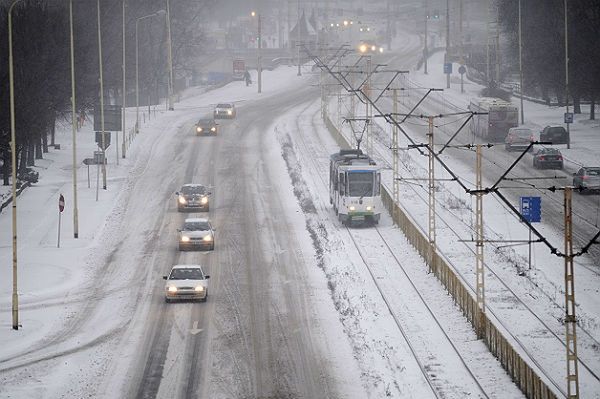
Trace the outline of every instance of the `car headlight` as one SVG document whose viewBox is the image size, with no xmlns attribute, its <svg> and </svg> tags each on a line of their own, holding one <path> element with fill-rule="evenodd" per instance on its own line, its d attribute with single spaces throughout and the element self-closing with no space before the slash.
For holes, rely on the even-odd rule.
<svg viewBox="0 0 600 399">
<path fill-rule="evenodd" d="M 356 207 L 355 209 L 355 206 L 350 206 L 349 209 L 351 211 L 355 211 Z"/>
<path fill-rule="evenodd" d="M 216 128 L 215 127 L 211 127 L 211 131 L 214 132 L 216 131 Z"/>
<path fill-rule="evenodd" d="M 185 198 L 186 197 L 181 196 L 180 195 L 178 200 L 180 204 L 186 204 L 187 202 Z"/>
<path fill-rule="evenodd" d="M 177 287 L 175 286 L 169 286 L 168 288 L 168 292 L 174 293 L 172 292 L 177 292 Z"/>
<path fill-rule="evenodd" d="M 380 47 L 379 50 L 380 53 L 383 53 L 384 49 L 383 47 Z"/>
<path fill-rule="evenodd" d="M 366 209 L 367 211 L 371 211 L 372 209 L 372 207 L 371 206 L 367 206 Z"/>
<path fill-rule="evenodd" d="M 203 239 L 205 241 L 212 241 L 213 238 L 212 235 L 209 234 L 209 235 L 204 236 Z"/>
<path fill-rule="evenodd" d="M 202 197 L 200 201 L 201 201 L 202 204 L 207 204 L 208 202 L 208 197 L 204 196 L 205 197 Z"/>
<path fill-rule="evenodd" d="M 227 114 L 230 115 L 232 115 L 232 111 L 231 110 L 227 110 Z"/>
<path fill-rule="evenodd" d="M 374 45 L 371 46 L 371 51 L 376 51 L 376 46 Z"/>
<path fill-rule="evenodd" d="M 182 236 L 181 239 L 182 242 L 188 242 L 190 241 L 190 237 L 186 236 Z"/>
<path fill-rule="evenodd" d="M 203 129 L 201 127 L 197 127 L 196 130 L 198 132 L 202 132 Z"/>
<path fill-rule="evenodd" d="M 201 292 L 204 291 L 204 287 L 202 286 L 196 286 L 194 290 L 197 292 Z"/>
<path fill-rule="evenodd" d="M 366 45 L 362 45 L 359 47 L 359 51 L 363 53 L 367 51 L 367 47 Z"/>
</svg>

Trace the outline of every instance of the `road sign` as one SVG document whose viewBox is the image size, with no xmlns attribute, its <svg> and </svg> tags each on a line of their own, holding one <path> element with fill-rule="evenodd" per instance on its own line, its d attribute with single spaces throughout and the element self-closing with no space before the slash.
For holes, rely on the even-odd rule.
<svg viewBox="0 0 600 399">
<path fill-rule="evenodd" d="M 524 219 L 531 223 L 537 223 L 541 222 L 541 197 L 520 197 L 520 212 Z"/>
<path fill-rule="evenodd" d="M 104 131 L 122 131 L 122 109 L 120 105 L 108 105 L 104 104 Z M 94 109 L 94 131 L 101 131 L 102 129 L 101 122 L 100 107 L 96 106 Z"/>
<path fill-rule="evenodd" d="M 452 74 L 452 63 L 444 63 L 443 70 L 445 75 L 446 74 Z"/>
<path fill-rule="evenodd" d="M 460 65 L 459 69 L 458 70 L 458 71 L 462 76 L 465 72 L 466 74 L 466 67 L 464 65 Z"/>
<path fill-rule="evenodd" d="M 565 112 L 564 115 L 564 123 L 568 124 L 573 123 L 573 113 L 569 112 Z"/>
<path fill-rule="evenodd" d="M 64 197 L 61 193 L 59 197 L 59 203 L 58 201 L 59 207 L 59 211 L 62 213 L 64 210 L 65 202 Z"/>
<path fill-rule="evenodd" d="M 104 132 L 104 140 L 102 140 L 102 132 L 96 130 L 95 135 L 95 140 L 98 146 L 103 149 L 105 150 L 110 146 L 111 138 L 111 133 L 107 131 Z M 104 144 L 104 148 L 102 148 L 103 143 Z"/>
</svg>

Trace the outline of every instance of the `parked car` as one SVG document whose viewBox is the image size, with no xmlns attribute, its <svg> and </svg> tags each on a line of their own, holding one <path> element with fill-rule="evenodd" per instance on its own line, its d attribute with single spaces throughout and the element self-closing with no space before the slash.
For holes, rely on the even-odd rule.
<svg viewBox="0 0 600 399">
<path fill-rule="evenodd" d="M 553 144 L 567 144 L 569 141 L 569 134 L 563 126 L 557 125 L 549 125 L 544 128 L 540 133 L 540 141 L 545 142 L 550 142 Z"/>
<path fill-rule="evenodd" d="M 526 149 L 534 139 L 533 131 L 531 129 L 522 127 L 514 127 L 509 129 L 508 133 L 505 139 L 505 149 L 508 151 L 518 150 L 522 151 Z M 533 147 L 531 147 L 529 151 L 533 151 Z"/>
<path fill-rule="evenodd" d="M 178 299 L 199 300 L 205 302 L 208 296 L 208 283 L 209 275 L 205 275 L 200 265 L 174 265 L 171 269 L 169 274 L 162 277 L 166 280 L 165 289 L 165 301 L 168 303 Z"/>
<path fill-rule="evenodd" d="M 221 118 L 225 118 L 232 119 L 236 117 L 236 112 L 235 105 L 232 103 L 220 103 L 216 105 L 216 106 L 213 114 L 215 119 Z"/>
<path fill-rule="evenodd" d="M 214 240 L 215 232 L 209 220 L 204 218 L 190 218 L 185 219 L 183 227 L 179 231 L 179 251 L 188 250 L 214 250 L 215 241 Z"/>
<path fill-rule="evenodd" d="M 541 168 L 546 169 L 546 168 L 553 169 L 563 169 L 563 158 L 561 153 L 558 149 L 554 148 L 541 148 L 536 151 L 533 156 L 533 167 L 539 169 Z"/>
<path fill-rule="evenodd" d="M 184 184 L 181 189 L 181 190 L 175 193 L 177 197 L 177 206 L 179 212 L 188 211 L 202 211 L 209 212 L 209 197 L 211 194 L 207 187 L 201 184 Z"/>
<path fill-rule="evenodd" d="M 217 135 L 217 124 L 213 118 L 204 118 L 199 120 L 196 124 L 196 135 Z"/>
<path fill-rule="evenodd" d="M 600 167 L 581 167 L 578 172 L 574 174 L 573 181 L 573 186 L 580 191 L 581 194 L 586 194 L 594 192 L 599 193 L 600 191 Z"/>
</svg>

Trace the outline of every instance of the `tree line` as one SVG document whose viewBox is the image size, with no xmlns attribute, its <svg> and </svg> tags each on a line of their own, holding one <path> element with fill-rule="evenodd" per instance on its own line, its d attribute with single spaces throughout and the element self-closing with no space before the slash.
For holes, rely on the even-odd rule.
<svg viewBox="0 0 600 399">
<path fill-rule="evenodd" d="M 523 87 L 523 93 L 541 97 L 549 103 L 551 96 L 556 97 L 559 104 L 564 105 L 566 101 L 565 34 L 565 0 L 521 0 L 521 28 Z M 580 105 L 583 100 L 591 103 L 590 119 L 595 119 L 594 108 L 600 93 L 600 0 L 566 0 L 566 6 L 568 49 L 568 84 L 569 104 L 573 104 L 575 113 L 581 113 Z M 519 0 L 498 0 L 499 23 L 508 39 L 510 64 L 518 70 L 519 54 L 519 25 L 518 20 Z"/>
<path fill-rule="evenodd" d="M 71 121 L 71 86 L 69 0 L 23 0 L 14 5 L 12 19 L 16 142 L 19 172 L 34 164 L 36 159 L 41 159 L 54 142 L 54 131 L 57 121 Z M 103 83 L 105 103 L 122 104 L 123 98 L 133 97 L 135 86 L 135 26 L 138 18 L 157 13 L 155 16 L 138 20 L 139 66 L 139 84 L 142 91 L 161 97 L 165 97 L 168 72 L 166 21 L 166 0 L 100 0 L 100 28 L 102 40 Z M 99 78 L 97 0 L 73 0 L 73 13 L 76 113 L 90 112 L 99 102 Z M 185 74 L 201 51 L 204 40 L 203 22 L 211 7 L 210 0 L 171 0 L 169 5 L 174 76 Z M 4 186 L 9 184 L 11 162 L 9 88 L 8 10 L 13 1 L 0 1 L 0 158 L 3 163 L 0 169 Z M 126 82 L 128 93 L 123 97 L 122 84 L 123 1 L 125 4 Z M 165 88 L 164 93 L 158 93 L 159 88 Z"/>
</svg>

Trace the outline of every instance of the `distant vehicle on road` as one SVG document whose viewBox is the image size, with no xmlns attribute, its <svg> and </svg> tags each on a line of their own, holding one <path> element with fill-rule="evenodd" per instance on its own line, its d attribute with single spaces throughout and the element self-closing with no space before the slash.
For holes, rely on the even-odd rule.
<svg viewBox="0 0 600 399">
<path fill-rule="evenodd" d="M 214 110 L 214 118 L 216 119 L 223 118 L 232 119 L 236 117 L 236 112 L 235 105 L 232 103 L 220 103 L 218 104 L 217 104 Z"/>
<path fill-rule="evenodd" d="M 533 167 L 537 169 L 558 169 L 562 170 L 564 165 L 563 160 L 562 154 L 558 149 L 552 148 L 540 148 L 534 153 L 533 158 Z"/>
<path fill-rule="evenodd" d="M 215 240 L 214 238 L 215 232 L 209 220 L 204 218 L 190 218 L 185 219 L 183 227 L 179 231 L 179 251 L 188 250 L 214 250 Z"/>
<path fill-rule="evenodd" d="M 549 125 L 544 128 L 540 133 L 540 141 L 550 142 L 553 144 L 567 144 L 569 141 L 569 134 L 563 126 L 557 125 Z"/>
<path fill-rule="evenodd" d="M 600 193 L 600 167 L 581 167 L 578 172 L 573 175 L 573 186 L 577 189 L 579 189 L 581 194 Z"/>
<path fill-rule="evenodd" d="M 199 184 L 184 184 L 180 191 L 176 192 L 178 212 L 189 211 L 202 211 L 209 212 L 209 197 L 211 193 L 206 186 Z"/>
<path fill-rule="evenodd" d="M 234 80 L 244 80 L 244 74 L 246 70 L 245 60 L 240 58 L 237 58 L 233 60 L 232 78 Z"/>
<path fill-rule="evenodd" d="M 209 275 L 205 275 L 200 265 L 189 264 L 191 265 L 174 265 L 171 269 L 169 274 L 162 277 L 166 280 L 165 289 L 165 302 L 169 303 L 175 300 L 194 300 L 207 301 L 208 293 L 208 283 Z"/>
<path fill-rule="evenodd" d="M 384 49 L 383 47 L 376 44 L 375 41 L 369 40 L 361 40 L 358 45 L 357 50 L 362 54 L 378 54 L 383 53 Z"/>
<path fill-rule="evenodd" d="M 518 150 L 523 151 L 535 140 L 533 132 L 531 129 L 522 127 L 514 127 L 509 129 L 508 133 L 505 139 L 505 149 L 508 151 Z M 533 147 L 531 147 L 529 151 L 533 151 Z"/>
<path fill-rule="evenodd" d="M 330 156 L 330 177 L 329 181 L 330 195 L 330 202 L 333 206 L 338 219 L 345 225 L 350 225 L 355 221 L 377 224 L 379 222 L 383 206 L 381 200 L 380 185 L 381 179 L 380 168 L 375 161 L 360 150 L 341 150 Z"/>
<path fill-rule="evenodd" d="M 498 98 L 486 97 L 478 98 L 472 99 L 468 108 L 471 112 L 478 113 L 471 118 L 470 129 L 471 134 L 489 142 L 503 142 L 510 128 L 518 126 L 518 108 L 511 103 Z"/>
<path fill-rule="evenodd" d="M 197 122 L 195 130 L 197 135 L 217 135 L 218 127 L 217 129 L 217 124 L 213 118 L 205 118 L 201 119 Z"/>
</svg>

